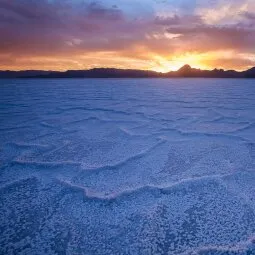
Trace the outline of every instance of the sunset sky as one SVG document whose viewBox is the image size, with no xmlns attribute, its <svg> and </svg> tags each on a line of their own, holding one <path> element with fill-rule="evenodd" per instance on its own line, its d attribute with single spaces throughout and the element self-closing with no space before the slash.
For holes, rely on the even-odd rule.
<svg viewBox="0 0 255 255">
<path fill-rule="evenodd" d="M 31 69 L 52 70 L 85 69 L 97 67 L 108 67 L 146 69 L 165 72 L 178 69 L 185 64 L 189 64 L 193 67 L 205 69 L 220 68 L 242 70 L 255 66 L 255 0 L 249 0 L 101 0 L 96 1 L 88 0 L 0 0 L 0 70 L 20 70 Z"/>
</svg>

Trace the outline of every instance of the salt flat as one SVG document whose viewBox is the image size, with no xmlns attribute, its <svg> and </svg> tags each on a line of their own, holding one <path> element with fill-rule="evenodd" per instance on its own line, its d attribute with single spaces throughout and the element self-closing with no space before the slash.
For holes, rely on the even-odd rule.
<svg viewBox="0 0 255 255">
<path fill-rule="evenodd" d="M 0 254 L 189 254 L 209 255 L 214 254 L 229 254 L 234 255 L 255 254 L 255 80 L 215 79 L 79 79 L 32 80 L 0 80 Z"/>
</svg>

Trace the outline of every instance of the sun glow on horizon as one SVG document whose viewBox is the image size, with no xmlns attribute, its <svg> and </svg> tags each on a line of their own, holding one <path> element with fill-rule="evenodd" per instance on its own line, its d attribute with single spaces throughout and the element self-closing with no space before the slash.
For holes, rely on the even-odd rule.
<svg viewBox="0 0 255 255">
<path fill-rule="evenodd" d="M 215 68 L 221 68 L 226 70 L 233 69 L 240 71 L 247 70 L 253 66 L 248 63 L 244 68 L 242 62 L 241 62 L 239 66 L 231 60 L 236 56 L 241 59 L 249 59 L 253 61 L 252 56 L 248 55 L 238 55 L 233 51 L 213 51 L 205 53 L 193 52 L 188 52 L 171 55 L 172 54 L 164 55 L 165 54 L 160 55 L 150 52 L 145 48 L 138 48 L 139 51 L 123 54 L 125 55 L 120 55 L 116 52 L 107 51 L 86 53 L 69 56 L 54 56 L 48 57 L 36 56 L 24 58 L 19 58 L 19 62 L 15 66 L 12 61 L 9 65 L 0 65 L 0 69 L 5 70 L 12 70 L 14 71 L 27 70 L 64 71 L 69 70 L 86 70 L 96 68 L 109 68 L 126 69 L 147 70 L 165 73 L 178 70 L 182 67 L 187 64 L 193 68 L 205 70 L 211 70 Z"/>
<path fill-rule="evenodd" d="M 153 67 L 152 70 L 165 73 L 171 71 L 176 71 L 180 69 L 182 67 L 187 64 L 194 68 L 201 69 L 210 69 L 210 66 L 209 66 L 204 63 L 206 58 L 208 58 L 207 54 L 206 54 L 187 53 L 179 56 L 175 56 L 170 59 L 161 57 L 156 57 L 157 62 L 157 66 Z"/>
</svg>

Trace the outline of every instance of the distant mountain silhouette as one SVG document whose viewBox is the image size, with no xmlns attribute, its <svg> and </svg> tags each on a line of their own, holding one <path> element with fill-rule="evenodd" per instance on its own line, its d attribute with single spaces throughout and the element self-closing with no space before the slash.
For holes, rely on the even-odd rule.
<svg viewBox="0 0 255 255">
<path fill-rule="evenodd" d="M 222 69 L 206 70 L 204 70 L 192 68 L 188 65 L 185 65 L 177 71 L 175 72 L 170 72 L 166 74 L 168 78 L 169 77 L 192 77 L 211 78 L 246 78 L 245 72 L 249 72 L 248 71 L 242 72 L 238 72 L 234 70 L 228 70 L 226 71 Z M 254 73 L 254 77 L 255 79 L 255 75 Z"/>
<path fill-rule="evenodd" d="M 33 77 L 42 75 L 46 75 L 52 72 L 50 71 L 42 71 L 32 70 L 28 70 L 26 71 L 0 71 L 0 78 L 16 78 L 29 77 Z"/>
<path fill-rule="evenodd" d="M 34 70 L 20 71 L 0 71 L 0 78 L 179 78 L 183 77 L 210 78 L 255 78 L 255 67 L 245 71 L 240 72 L 233 70 L 228 70 L 226 71 L 222 69 L 206 70 L 197 69 L 192 67 L 188 65 L 185 65 L 177 71 L 171 71 L 167 73 L 162 73 L 153 71 L 139 70 L 127 69 L 105 68 L 96 68 L 88 70 L 70 70 L 62 72 L 60 71 L 38 71 Z"/>
<path fill-rule="evenodd" d="M 248 78 L 254 78 L 255 76 L 255 67 L 254 67 L 250 69 L 245 72 L 245 77 Z"/>
</svg>

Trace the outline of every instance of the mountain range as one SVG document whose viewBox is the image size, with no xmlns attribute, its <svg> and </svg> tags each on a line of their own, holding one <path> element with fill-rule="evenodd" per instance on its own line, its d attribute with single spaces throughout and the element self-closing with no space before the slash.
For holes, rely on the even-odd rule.
<svg viewBox="0 0 255 255">
<path fill-rule="evenodd" d="M 204 70 L 193 68 L 189 65 L 185 65 L 177 71 L 171 71 L 166 73 L 162 73 L 153 71 L 140 70 L 128 69 L 104 68 L 97 68 L 86 70 L 79 70 L 57 71 L 39 71 L 35 70 L 19 71 L 0 71 L 0 78 L 183 78 L 181 77 L 189 78 L 193 77 L 200 78 L 255 78 L 255 67 L 252 68 L 245 71 L 240 72 L 233 70 L 213 69 L 215 70 Z"/>
</svg>

